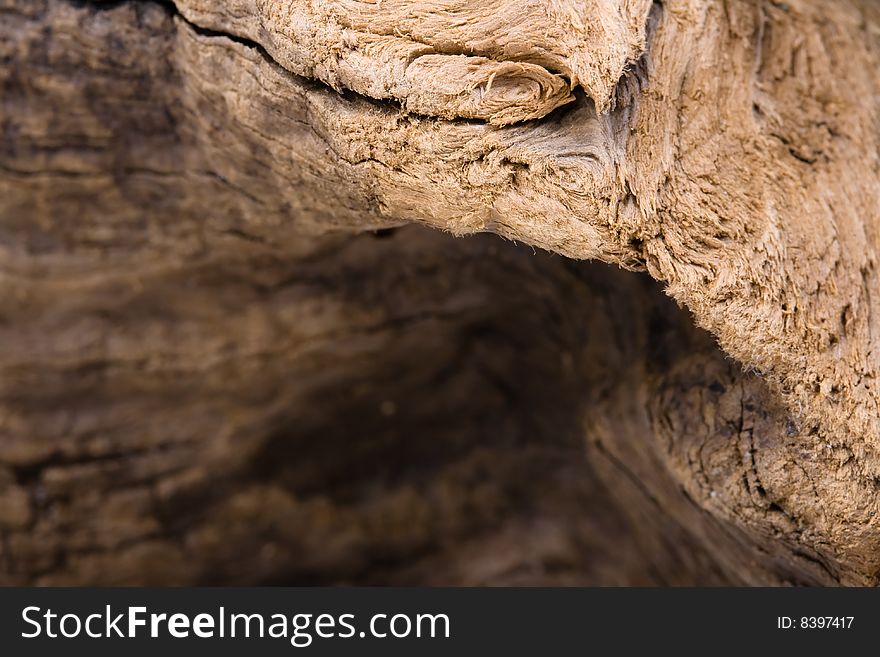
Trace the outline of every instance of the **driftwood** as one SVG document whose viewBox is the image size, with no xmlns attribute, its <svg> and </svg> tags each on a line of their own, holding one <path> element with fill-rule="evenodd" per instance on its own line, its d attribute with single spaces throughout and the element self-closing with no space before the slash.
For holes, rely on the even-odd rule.
<svg viewBox="0 0 880 657">
<path fill-rule="evenodd" d="M 880 227 L 880 4 L 867 0 L 663 0 L 442 0 L 421 2 L 333 0 L 140 1 L 0 0 L 0 582 L 10 584 L 192 583 L 665 584 L 876 584 L 880 570 L 880 392 L 880 298 L 875 253 Z"/>
</svg>

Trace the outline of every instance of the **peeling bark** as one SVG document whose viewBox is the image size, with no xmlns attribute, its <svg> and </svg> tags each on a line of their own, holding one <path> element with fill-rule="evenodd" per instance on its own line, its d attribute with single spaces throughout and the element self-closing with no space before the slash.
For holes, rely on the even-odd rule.
<svg viewBox="0 0 880 657">
<path fill-rule="evenodd" d="M 630 0 L 530 3 L 448 0 L 439 3 L 286 1 L 91 2 L 0 0 L 0 546 L 0 581 L 7 583 L 257 583 L 261 582 L 699 584 L 875 584 L 880 567 L 878 511 L 877 272 L 880 9 L 874 2 Z M 557 254 L 507 244 L 484 231 Z"/>
</svg>

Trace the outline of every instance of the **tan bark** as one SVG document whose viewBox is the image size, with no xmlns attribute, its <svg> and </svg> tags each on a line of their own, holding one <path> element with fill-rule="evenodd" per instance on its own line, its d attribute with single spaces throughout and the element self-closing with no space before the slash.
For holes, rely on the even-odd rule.
<svg viewBox="0 0 880 657">
<path fill-rule="evenodd" d="M 180 0 L 176 3 L 0 0 L 0 296 L 0 579 L 8 583 L 368 581 L 420 583 L 876 583 L 879 567 L 877 275 L 880 7 L 871 1 L 670 1 L 524 2 L 445 0 L 439 3 Z M 462 235 L 489 231 L 560 255 L 540 254 L 483 235 L 454 239 L 411 222 Z M 648 276 L 570 260 L 594 259 Z"/>
</svg>

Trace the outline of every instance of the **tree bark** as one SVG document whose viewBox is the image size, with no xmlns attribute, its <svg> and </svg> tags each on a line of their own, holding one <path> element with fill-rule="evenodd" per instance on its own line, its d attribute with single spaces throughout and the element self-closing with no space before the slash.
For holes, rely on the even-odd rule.
<svg viewBox="0 0 880 657">
<path fill-rule="evenodd" d="M 513 2 L 493 0 L 279 2 L 0 0 L 0 584 L 366 583 L 449 584 L 876 584 L 880 570 L 880 415 L 875 380 L 880 370 L 876 252 L 880 223 L 880 6 L 870 0 Z"/>
</svg>

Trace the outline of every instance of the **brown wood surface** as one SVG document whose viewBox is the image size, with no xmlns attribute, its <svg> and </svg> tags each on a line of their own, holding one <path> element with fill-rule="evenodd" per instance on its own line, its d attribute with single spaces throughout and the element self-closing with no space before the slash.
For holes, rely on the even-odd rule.
<svg viewBox="0 0 880 657">
<path fill-rule="evenodd" d="M 880 473 L 878 223 L 880 219 L 880 4 L 870 1 L 675 0 L 359 2 L 0 0 L 0 584 L 368 583 L 445 584 L 876 584 L 880 570 Z"/>
</svg>

